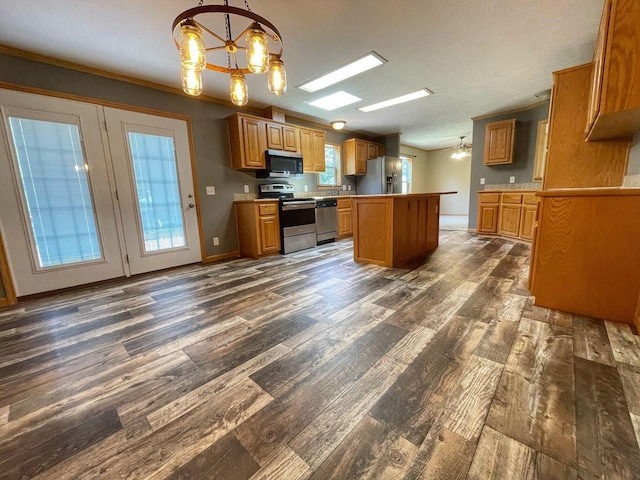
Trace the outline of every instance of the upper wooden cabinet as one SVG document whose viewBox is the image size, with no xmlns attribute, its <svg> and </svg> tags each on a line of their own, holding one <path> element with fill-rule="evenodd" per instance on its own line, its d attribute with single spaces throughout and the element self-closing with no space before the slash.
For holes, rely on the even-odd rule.
<svg viewBox="0 0 640 480">
<path fill-rule="evenodd" d="M 367 160 L 377 158 L 384 155 L 384 145 L 356 138 L 343 141 L 344 169 L 345 175 L 362 175 L 366 174 L 367 164 Z"/>
<path fill-rule="evenodd" d="M 594 56 L 594 67 L 591 78 L 590 99 L 586 129 L 588 141 L 616 138 L 631 135 L 640 129 L 640 70 L 637 65 L 640 53 L 640 2 L 636 0 L 605 0 Z"/>
<path fill-rule="evenodd" d="M 324 145 L 325 143 L 325 136 L 324 132 L 302 128 L 300 128 L 300 147 L 303 158 L 303 169 L 304 173 L 322 172 L 326 170 L 325 159 Z"/>
<path fill-rule="evenodd" d="M 267 144 L 269 149 L 282 150 L 292 152 L 300 152 L 299 141 L 299 134 L 298 129 L 292 126 L 273 123 L 274 122 L 266 122 L 267 134 Z"/>
<path fill-rule="evenodd" d="M 584 123 L 587 117 L 592 63 L 554 72 L 549 124 L 549 131 L 543 189 L 605 187 L 618 187 L 622 185 L 627 165 L 627 159 L 631 138 L 597 142 L 584 142 Z"/>
<path fill-rule="evenodd" d="M 484 161 L 484 165 L 492 165 L 509 164 L 513 163 L 513 150 L 514 144 L 516 119 L 488 123 L 485 127 L 485 138 Z"/>
<path fill-rule="evenodd" d="M 227 118 L 230 143 L 232 169 L 265 169 L 266 165 L 264 153 L 267 149 L 301 153 L 304 159 L 304 173 L 323 172 L 325 168 L 324 147 L 325 133 L 322 131 L 299 127 L 288 124 L 245 114 L 237 113 Z"/>
<path fill-rule="evenodd" d="M 267 122 L 256 117 L 247 116 L 240 114 L 235 114 L 227 119 L 230 143 L 231 161 L 232 168 L 237 169 L 264 169 L 266 166 L 264 154 L 267 148 L 267 132 L 266 128 Z"/>
</svg>

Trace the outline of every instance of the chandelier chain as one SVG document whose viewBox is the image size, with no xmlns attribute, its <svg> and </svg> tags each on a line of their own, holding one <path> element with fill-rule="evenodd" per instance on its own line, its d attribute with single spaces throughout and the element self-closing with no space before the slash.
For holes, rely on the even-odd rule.
<svg viewBox="0 0 640 480">
<path fill-rule="evenodd" d="M 244 0 L 244 3 L 248 11 L 251 12 L 251 9 L 247 0 Z"/>
</svg>

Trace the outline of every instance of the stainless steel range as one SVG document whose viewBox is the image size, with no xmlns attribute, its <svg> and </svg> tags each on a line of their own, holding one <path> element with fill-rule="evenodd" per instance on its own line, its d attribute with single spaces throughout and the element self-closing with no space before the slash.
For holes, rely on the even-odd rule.
<svg viewBox="0 0 640 480">
<path fill-rule="evenodd" d="M 311 198 L 294 198 L 294 187 L 288 184 L 279 184 L 273 183 L 259 185 L 259 198 L 279 198 L 279 215 L 281 239 L 281 253 L 285 254 L 317 246 L 315 209 L 316 201 Z"/>
</svg>

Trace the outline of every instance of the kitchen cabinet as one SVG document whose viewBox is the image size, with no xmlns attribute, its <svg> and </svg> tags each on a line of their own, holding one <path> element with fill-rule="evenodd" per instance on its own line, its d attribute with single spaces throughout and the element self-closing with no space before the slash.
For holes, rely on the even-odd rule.
<svg viewBox="0 0 640 480">
<path fill-rule="evenodd" d="M 588 141 L 603 140 L 633 135 L 636 131 L 640 130 L 640 71 L 637 60 L 640 55 L 640 3 L 636 0 L 606 0 L 604 6 L 595 49 L 590 85 L 590 98 L 586 130 Z"/>
<path fill-rule="evenodd" d="M 264 153 L 267 148 L 267 122 L 256 117 L 248 116 L 240 114 L 235 114 L 227 119 L 230 145 L 231 163 L 232 168 L 237 169 L 262 169 L 266 168 Z"/>
<path fill-rule="evenodd" d="M 534 191 L 492 191 L 490 192 L 479 192 L 477 234 L 482 235 L 488 235 L 493 236 L 497 235 L 515 238 L 526 241 L 532 241 L 534 231 L 538 200 Z"/>
<path fill-rule="evenodd" d="M 384 145 L 356 138 L 343 141 L 343 154 L 344 158 L 343 165 L 345 175 L 365 175 L 367 168 L 367 160 L 377 158 L 384 155 Z"/>
<path fill-rule="evenodd" d="M 497 234 L 499 211 L 500 193 L 479 193 L 477 231 L 480 234 Z"/>
<path fill-rule="evenodd" d="M 587 116 L 590 81 L 592 74 L 592 63 L 554 72 L 549 124 L 549 132 L 546 163 L 544 172 L 543 189 L 605 187 L 618 187 L 622 185 L 627 166 L 627 159 L 631 138 L 597 142 L 585 142 L 584 127 Z"/>
<path fill-rule="evenodd" d="M 533 174 L 532 180 L 535 182 L 539 182 L 543 181 L 547 152 L 548 128 L 548 120 L 543 120 L 538 123 L 535 152 Z"/>
<path fill-rule="evenodd" d="M 600 189 L 560 189 L 540 192 L 540 203 L 530 271 L 529 288 L 535 299 L 535 304 L 544 307 L 592 317 L 632 324 L 636 321 L 636 312 L 640 290 L 640 250 L 638 243 L 640 232 L 640 189 L 604 188 Z"/>
<path fill-rule="evenodd" d="M 304 173 L 322 172 L 326 170 L 325 159 L 325 153 L 324 149 L 325 141 L 325 136 L 324 132 L 302 128 L 300 128 L 300 149 L 303 156 L 303 169 Z"/>
<path fill-rule="evenodd" d="M 299 129 L 295 127 L 271 122 L 266 122 L 267 134 L 267 145 L 269 149 L 300 153 L 299 142 Z"/>
<path fill-rule="evenodd" d="M 515 133 L 516 119 L 511 119 L 502 121 L 489 123 L 485 125 L 485 138 L 484 161 L 484 165 L 492 165 L 513 164 L 513 154 Z"/>
<path fill-rule="evenodd" d="M 278 200 L 271 200 L 255 201 L 251 200 L 235 202 L 236 218 L 237 222 L 240 256 L 256 258 L 280 252 L 281 248 L 280 230 L 278 212 Z"/>
<path fill-rule="evenodd" d="M 338 238 L 343 238 L 347 237 L 352 236 L 352 207 L 351 198 L 338 198 L 337 201 L 338 230 Z"/>
</svg>

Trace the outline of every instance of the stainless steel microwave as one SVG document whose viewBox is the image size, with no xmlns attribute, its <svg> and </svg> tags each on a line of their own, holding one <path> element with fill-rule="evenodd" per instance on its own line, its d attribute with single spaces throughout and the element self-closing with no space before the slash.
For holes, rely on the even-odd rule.
<svg viewBox="0 0 640 480">
<path fill-rule="evenodd" d="M 261 178 L 276 177 L 280 178 L 303 174 L 303 158 L 301 154 L 297 153 L 287 152 L 275 150 L 267 150 L 265 153 L 266 169 L 256 171 L 256 177 Z"/>
</svg>

